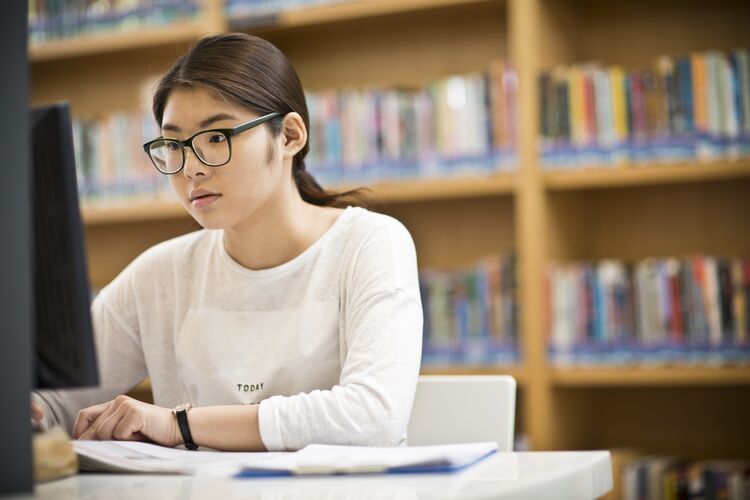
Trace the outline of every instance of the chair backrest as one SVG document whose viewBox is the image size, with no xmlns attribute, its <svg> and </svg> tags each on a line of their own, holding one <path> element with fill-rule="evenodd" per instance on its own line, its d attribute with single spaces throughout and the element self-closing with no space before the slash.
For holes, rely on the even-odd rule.
<svg viewBox="0 0 750 500">
<path fill-rule="evenodd" d="M 429 376 L 421 375 L 419 379 L 407 433 L 407 442 L 409 446 L 476 442 L 483 441 L 497 441 L 499 451 L 513 451 L 513 441 L 516 391 L 516 380 L 510 376 L 465 376 L 461 375 L 449 376 Z"/>
</svg>

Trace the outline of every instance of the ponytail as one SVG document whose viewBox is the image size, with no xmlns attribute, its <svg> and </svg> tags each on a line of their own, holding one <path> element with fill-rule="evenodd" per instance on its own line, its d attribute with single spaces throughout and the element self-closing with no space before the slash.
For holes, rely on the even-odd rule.
<svg viewBox="0 0 750 500">
<path fill-rule="evenodd" d="M 295 155 L 292 167 L 292 173 L 294 181 L 302 199 L 306 202 L 314 205 L 328 207 L 345 208 L 346 206 L 353 205 L 366 207 L 370 205 L 370 198 L 367 193 L 369 190 L 361 188 L 340 192 L 329 192 L 322 188 L 311 173 L 306 170 L 304 160 Z"/>
</svg>

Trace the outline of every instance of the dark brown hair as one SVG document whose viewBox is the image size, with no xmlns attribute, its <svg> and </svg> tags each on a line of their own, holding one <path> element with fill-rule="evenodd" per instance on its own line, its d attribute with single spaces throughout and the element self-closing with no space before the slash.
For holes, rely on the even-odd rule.
<svg viewBox="0 0 750 500">
<path fill-rule="evenodd" d="M 228 101 L 262 115 L 273 112 L 280 112 L 280 116 L 266 123 L 275 137 L 280 134 L 283 115 L 295 111 L 301 116 L 308 131 L 308 140 L 310 131 L 309 116 L 303 89 L 298 76 L 283 53 L 271 43 L 259 37 L 242 33 L 228 33 L 204 37 L 179 58 L 157 85 L 153 99 L 153 113 L 157 123 L 161 126 L 167 100 L 171 92 L 179 88 L 204 88 L 212 91 Z M 293 158 L 292 173 L 294 181 L 303 200 L 314 205 L 323 206 L 344 207 L 348 205 L 368 205 L 368 200 L 362 188 L 338 193 L 325 191 L 306 169 L 304 159 L 309 150 L 309 139 L 304 146 Z"/>
</svg>

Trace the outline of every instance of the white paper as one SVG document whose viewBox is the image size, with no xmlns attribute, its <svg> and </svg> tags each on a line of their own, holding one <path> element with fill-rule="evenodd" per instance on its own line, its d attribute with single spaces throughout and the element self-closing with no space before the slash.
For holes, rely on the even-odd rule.
<svg viewBox="0 0 750 500">
<path fill-rule="evenodd" d="M 123 472 L 148 472 L 190 474 L 232 475 L 244 466 L 286 454 L 277 452 L 226 452 L 202 450 L 189 450 L 166 447 L 148 443 L 124 441 L 90 441 L 74 440 L 73 446 L 79 458 L 82 470 L 89 470 Z"/>
<path fill-rule="evenodd" d="M 123 441 L 85 441 L 75 440 L 73 444 L 83 470 L 122 472 L 141 472 L 231 476 L 243 471 L 287 472 L 291 474 L 323 474 L 378 473 L 401 467 L 439 467 L 458 468 L 472 463 L 497 450 L 497 443 L 493 442 L 407 447 L 367 447 L 324 445 L 310 445 L 297 452 L 227 452 L 170 448 L 148 443 Z"/>
</svg>

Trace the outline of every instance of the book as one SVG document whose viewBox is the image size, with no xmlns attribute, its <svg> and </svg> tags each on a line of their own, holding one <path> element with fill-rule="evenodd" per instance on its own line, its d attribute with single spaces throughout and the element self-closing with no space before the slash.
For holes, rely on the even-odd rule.
<svg viewBox="0 0 750 500">
<path fill-rule="evenodd" d="M 91 34 L 96 35 L 137 30 L 143 27 L 168 25 L 173 23 L 195 19 L 201 9 L 201 2 L 194 0 L 144 0 L 125 2 L 101 2 L 92 0 L 68 1 L 49 1 L 31 1 L 29 5 L 28 25 L 29 29 L 29 38 L 32 43 L 49 42 L 54 40 Z"/>
<path fill-rule="evenodd" d="M 610 260 L 549 265 L 545 287 L 545 314 L 551 359 L 554 364 L 705 363 L 747 363 L 750 359 L 748 299 L 750 295 L 750 259 L 698 255 L 687 257 L 648 258 L 632 263 Z"/>
<path fill-rule="evenodd" d="M 750 156 L 750 60 L 747 49 L 737 49 L 730 52 L 710 51 L 673 55 L 664 54 L 657 58 L 653 69 L 635 68 L 626 71 L 620 67 L 588 62 L 556 67 L 540 73 L 537 82 L 540 116 L 540 156 L 543 167 L 548 169 L 656 163 L 745 158 Z"/>
<path fill-rule="evenodd" d="M 621 494 L 623 499 L 650 498 L 720 498 L 730 500 L 745 500 L 750 492 L 750 462 L 743 460 L 714 460 L 692 461 L 683 458 L 670 456 L 642 456 L 629 461 L 622 469 Z"/>
<path fill-rule="evenodd" d="M 366 184 L 383 181 L 462 175 L 486 175 L 515 168 L 516 161 L 518 80 L 515 72 L 508 63 L 496 59 L 488 67 L 487 71 L 455 75 L 436 80 L 420 88 L 399 87 L 326 89 L 306 92 L 309 120 L 309 152 L 305 159 L 307 167 L 321 184 Z M 167 178 L 156 173 L 140 145 L 160 135 L 159 130 L 145 101 L 140 110 L 78 117 L 74 120 L 74 141 L 78 170 L 79 194 L 84 203 L 122 202 L 137 199 L 173 199 Z"/>
<path fill-rule="evenodd" d="M 511 254 L 486 257 L 470 265 L 451 270 L 423 269 L 420 273 L 420 288 L 425 317 L 423 343 L 423 364 L 504 364 L 516 362 L 519 357 L 517 337 L 518 310 L 517 287 L 515 273 L 515 257 Z"/>
</svg>

